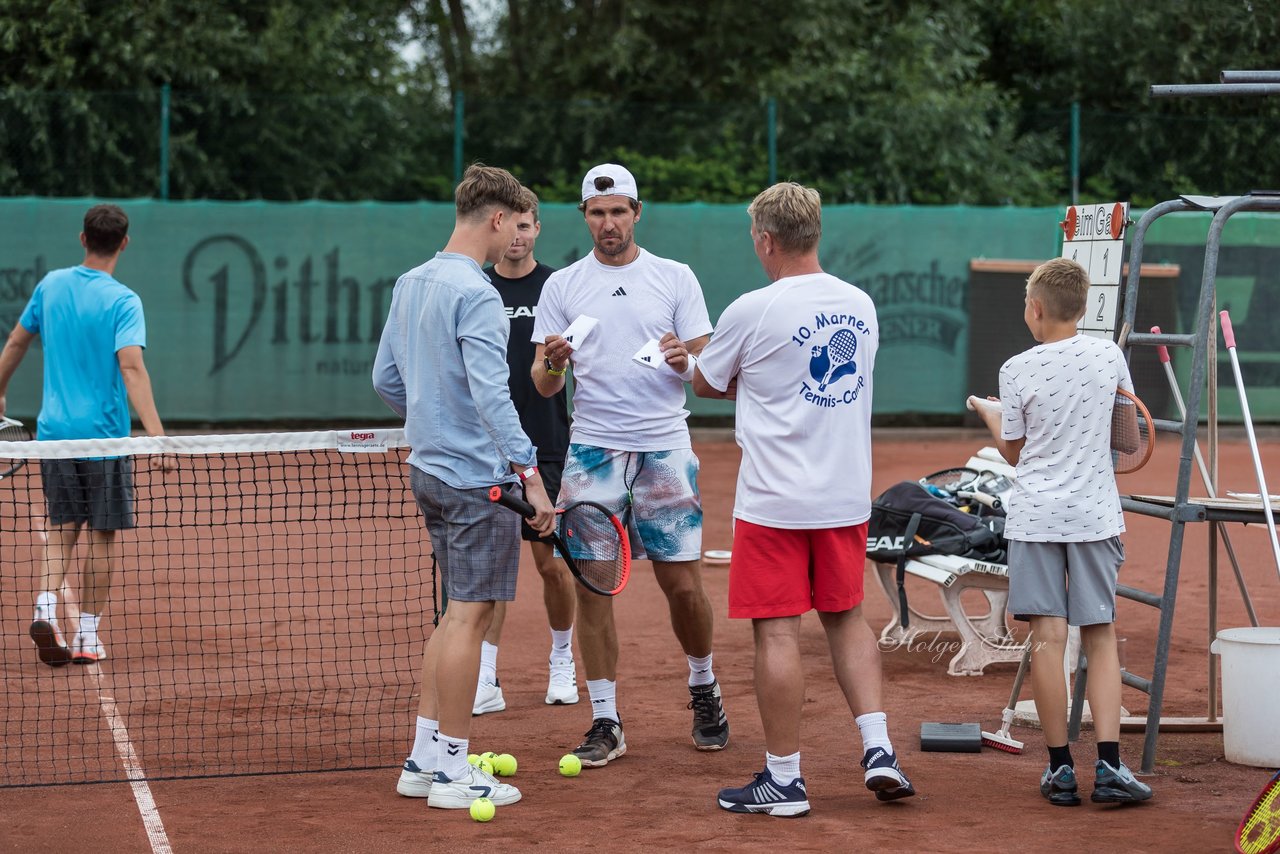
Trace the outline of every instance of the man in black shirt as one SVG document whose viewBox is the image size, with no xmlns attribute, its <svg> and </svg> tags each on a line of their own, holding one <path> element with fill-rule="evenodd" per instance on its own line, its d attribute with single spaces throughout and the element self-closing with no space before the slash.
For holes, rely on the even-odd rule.
<svg viewBox="0 0 1280 854">
<path fill-rule="evenodd" d="M 536 348 L 531 341 L 537 304 L 543 285 L 554 269 L 534 260 L 534 247 L 541 228 L 536 200 L 530 212 L 517 215 L 517 236 L 502 260 L 485 271 L 500 295 L 511 323 L 507 355 L 510 372 L 509 391 L 525 431 L 537 450 L 538 468 L 553 503 L 558 493 L 569 440 L 569 421 L 565 389 L 549 399 L 538 393 L 529 374 Z M 563 563 L 554 556 L 553 546 L 522 522 L 522 536 L 529 544 L 543 584 L 544 601 L 552 636 L 546 704 L 573 704 L 579 701 L 572 647 L 572 633 L 576 602 L 573 578 Z M 505 603 L 498 603 L 482 648 L 481 668 L 473 714 L 477 715 L 506 709 L 496 670 L 496 658 L 506 610 Z"/>
</svg>

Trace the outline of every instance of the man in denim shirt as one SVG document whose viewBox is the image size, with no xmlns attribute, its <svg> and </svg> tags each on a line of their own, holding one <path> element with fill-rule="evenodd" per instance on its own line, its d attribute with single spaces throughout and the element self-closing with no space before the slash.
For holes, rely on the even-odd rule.
<svg viewBox="0 0 1280 854">
<path fill-rule="evenodd" d="M 473 164 L 455 191 L 456 225 L 446 247 L 431 260 L 399 277 L 373 369 L 373 387 L 391 408 L 406 419 L 411 487 L 424 519 L 451 604 L 424 651 L 420 702 L 413 748 L 403 767 L 396 790 L 407 797 L 427 797 L 429 806 L 465 810 L 479 796 L 503 806 L 520 800 L 520 792 L 467 763 L 469 730 L 482 641 L 492 619 L 495 601 L 514 600 L 520 548 L 519 517 L 488 500 L 489 486 L 523 480 L 526 498 L 537 512 L 529 524 L 540 533 L 550 533 L 555 514 L 536 467 L 536 450 L 523 432 L 509 394 L 506 352 L 509 326 L 498 294 L 480 268 L 499 261 L 514 239 L 518 214 L 531 209 L 531 194 L 506 170 Z"/>
</svg>

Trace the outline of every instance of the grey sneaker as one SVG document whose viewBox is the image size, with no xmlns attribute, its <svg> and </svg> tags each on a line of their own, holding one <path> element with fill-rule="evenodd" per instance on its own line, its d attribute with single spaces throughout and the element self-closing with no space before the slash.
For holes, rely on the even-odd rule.
<svg viewBox="0 0 1280 854">
<path fill-rule="evenodd" d="M 1077 779 L 1074 770 L 1071 766 L 1063 765 L 1053 772 L 1047 766 L 1040 782 L 1040 792 L 1051 804 L 1061 806 L 1075 806 L 1081 803 L 1078 791 Z"/>
<path fill-rule="evenodd" d="M 1153 795 L 1151 788 L 1135 778 L 1131 771 L 1122 763 L 1116 769 L 1104 760 L 1098 760 L 1096 764 L 1095 783 L 1090 801 L 1097 803 L 1123 803 L 1144 801 L 1150 799 Z"/>
<path fill-rule="evenodd" d="M 720 686 L 714 681 L 709 685 L 689 688 L 691 700 L 687 708 L 693 710 L 692 736 L 696 749 L 703 751 L 713 751 L 723 749 L 727 744 L 729 736 L 729 727 L 723 707 Z"/>
<path fill-rule="evenodd" d="M 625 739 L 619 722 L 606 718 L 599 718 L 594 720 L 591 728 L 586 735 L 584 741 L 572 752 L 580 759 L 583 766 L 592 767 L 600 767 L 626 753 Z"/>
</svg>

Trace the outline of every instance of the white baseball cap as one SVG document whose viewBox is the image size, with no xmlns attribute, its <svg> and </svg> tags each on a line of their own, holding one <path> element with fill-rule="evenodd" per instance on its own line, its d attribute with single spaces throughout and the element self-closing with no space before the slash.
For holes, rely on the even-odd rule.
<svg viewBox="0 0 1280 854">
<path fill-rule="evenodd" d="M 594 167 L 584 177 L 582 187 L 582 202 L 598 196 L 621 195 L 639 202 L 637 185 L 633 175 L 624 167 L 616 164 L 606 163 Z"/>
</svg>

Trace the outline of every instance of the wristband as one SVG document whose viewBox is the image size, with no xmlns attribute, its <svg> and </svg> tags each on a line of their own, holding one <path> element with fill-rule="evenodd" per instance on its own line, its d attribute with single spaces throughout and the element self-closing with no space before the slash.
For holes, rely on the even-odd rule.
<svg viewBox="0 0 1280 854">
<path fill-rule="evenodd" d="M 695 370 L 698 363 L 696 358 L 692 353 L 687 356 L 688 364 L 686 370 L 678 375 L 685 382 L 691 382 L 694 377 Z"/>
<path fill-rule="evenodd" d="M 535 466 L 531 466 L 521 472 L 517 472 L 517 476 L 522 483 L 534 476 L 538 474 L 538 469 L 536 465 Z"/>
<path fill-rule="evenodd" d="M 549 358 L 544 358 L 544 363 L 547 373 L 552 376 L 562 376 L 567 372 L 567 367 L 558 370 L 554 368 L 552 363 Z"/>
</svg>

